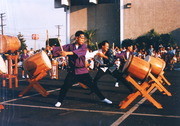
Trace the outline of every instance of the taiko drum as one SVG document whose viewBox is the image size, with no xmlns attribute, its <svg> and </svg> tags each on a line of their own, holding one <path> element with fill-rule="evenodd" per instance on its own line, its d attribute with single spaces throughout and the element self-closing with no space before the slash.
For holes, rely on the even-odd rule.
<svg viewBox="0 0 180 126">
<path fill-rule="evenodd" d="M 45 71 L 45 72 L 51 69 L 52 67 L 51 62 L 49 58 L 45 52 L 43 51 L 38 53 L 37 53 L 28 58 L 23 62 L 23 66 L 25 70 L 26 70 L 30 77 L 34 77 L 38 75 L 42 72 Z"/>
<path fill-rule="evenodd" d="M 152 68 L 151 72 L 156 75 L 159 75 L 164 69 L 166 64 L 165 61 L 159 58 L 156 58 L 148 55 L 148 56 L 145 57 L 145 60 L 151 64 Z"/>
<path fill-rule="evenodd" d="M 0 74 L 7 73 L 7 68 L 5 63 L 2 57 L 0 55 Z"/>
<path fill-rule="evenodd" d="M 51 61 L 52 65 L 58 65 L 58 61 L 55 59 L 54 59 Z"/>
<path fill-rule="evenodd" d="M 145 79 L 148 75 L 151 69 L 151 67 L 150 63 L 149 63 L 146 61 L 138 57 L 130 56 L 126 62 L 123 68 L 123 72 L 128 74 L 131 75 L 131 76 L 141 80 Z"/>
<path fill-rule="evenodd" d="M 0 53 L 5 53 L 9 51 L 13 52 L 19 49 L 21 45 L 21 43 L 17 37 L 10 36 L 6 35 L 0 35 Z"/>
</svg>

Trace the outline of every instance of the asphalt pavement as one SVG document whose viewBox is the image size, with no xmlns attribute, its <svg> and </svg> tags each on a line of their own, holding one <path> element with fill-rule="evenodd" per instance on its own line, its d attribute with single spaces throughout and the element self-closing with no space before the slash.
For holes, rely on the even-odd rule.
<svg viewBox="0 0 180 126">
<path fill-rule="evenodd" d="M 118 105 L 122 101 L 129 95 L 128 89 L 121 84 L 120 83 L 120 87 L 114 87 L 115 83 L 115 79 L 109 75 L 104 76 L 99 80 L 98 85 L 103 94 L 109 99 L 113 101 L 113 105 L 108 105 L 102 102 L 97 98 L 95 94 L 88 94 L 90 89 L 84 89 L 79 86 L 73 86 L 69 91 L 65 100 L 60 108 L 53 107 L 57 100 L 58 94 L 61 86 L 67 73 L 66 71 L 59 71 L 59 80 L 52 80 L 48 75 L 38 82 L 50 93 L 47 97 L 44 97 L 38 93 L 34 88 L 28 92 L 22 97 L 18 97 L 18 94 L 22 91 L 27 87 L 29 83 L 25 79 L 21 79 L 20 71 L 19 74 L 19 87 L 10 89 L 1 85 L 0 90 L 0 104 L 4 105 L 5 109 L 1 110 L 0 115 L 0 126 L 111 126 L 109 125 L 116 126 L 116 125 L 123 126 L 180 126 L 180 72 L 178 69 L 172 71 L 165 71 L 165 76 L 171 84 L 170 86 L 166 85 L 165 86 L 168 91 L 172 93 L 172 96 L 168 96 L 163 94 L 157 90 L 151 96 L 162 105 L 164 109 L 158 109 L 151 103 L 147 100 L 141 96 L 135 100 L 125 109 L 120 109 Z M 94 77 L 97 71 L 90 71 L 91 76 Z"/>
</svg>

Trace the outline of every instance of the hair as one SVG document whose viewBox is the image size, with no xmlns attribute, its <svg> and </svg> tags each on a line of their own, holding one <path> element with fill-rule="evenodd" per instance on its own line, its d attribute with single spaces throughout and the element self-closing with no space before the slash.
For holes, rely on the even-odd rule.
<svg viewBox="0 0 180 126">
<path fill-rule="evenodd" d="M 78 31 L 75 33 L 75 37 L 78 37 L 82 34 L 86 34 L 82 31 Z"/>
<path fill-rule="evenodd" d="M 108 44 L 110 43 L 106 40 L 102 41 L 102 42 L 98 44 L 98 46 L 101 50 L 102 46 L 104 46 L 107 42 Z"/>
</svg>

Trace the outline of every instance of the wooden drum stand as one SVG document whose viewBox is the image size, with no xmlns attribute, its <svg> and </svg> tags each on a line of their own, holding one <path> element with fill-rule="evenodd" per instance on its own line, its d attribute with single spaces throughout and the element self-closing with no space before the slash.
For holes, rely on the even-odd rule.
<svg viewBox="0 0 180 126">
<path fill-rule="evenodd" d="M 40 80 L 47 75 L 46 71 L 42 71 L 39 75 L 34 78 L 27 79 L 30 84 L 21 92 L 20 93 L 18 96 L 21 97 L 30 90 L 32 89 L 30 88 L 33 88 L 37 91 L 43 96 L 45 97 L 50 94 L 40 85 L 38 81 Z"/>
<path fill-rule="evenodd" d="M 119 105 L 121 109 L 124 109 L 129 105 L 139 96 L 145 97 L 148 101 L 150 101 L 153 105 L 159 109 L 163 108 L 161 104 L 156 101 L 150 94 L 153 89 L 156 88 L 160 91 L 162 92 L 162 91 L 169 96 L 172 96 L 170 92 L 160 83 L 160 81 L 151 74 L 151 66 L 148 62 L 141 59 L 137 57 L 130 57 L 126 64 L 125 65 L 123 69 L 123 71 L 125 71 L 126 72 L 125 79 L 131 83 L 137 90 L 136 92 L 129 95 L 125 100 L 121 101 Z M 141 83 L 137 83 L 139 82 L 138 80 L 144 81 Z"/>
<path fill-rule="evenodd" d="M 30 83 L 19 95 L 19 97 L 21 97 L 32 88 L 33 88 L 37 91 L 43 96 L 47 96 L 49 93 L 40 85 L 38 81 L 47 75 L 47 73 L 46 72 L 52 68 L 51 62 L 50 61 L 47 55 L 44 51 L 37 53 L 30 57 L 26 59 L 23 63 L 24 68 L 27 72 L 29 75 L 30 79 L 28 79 L 26 80 Z"/>
<path fill-rule="evenodd" d="M 14 81 L 11 79 L 14 79 L 15 83 L 15 87 L 18 87 L 18 57 L 20 56 L 16 55 L 7 55 L 7 61 L 8 65 L 7 63 L 8 67 L 8 73 L 6 74 L 2 74 L 2 80 L 3 78 L 2 83 L 3 87 L 7 86 L 6 85 L 6 80 L 8 79 L 9 88 L 12 88 L 13 86 L 12 82 Z"/>
</svg>

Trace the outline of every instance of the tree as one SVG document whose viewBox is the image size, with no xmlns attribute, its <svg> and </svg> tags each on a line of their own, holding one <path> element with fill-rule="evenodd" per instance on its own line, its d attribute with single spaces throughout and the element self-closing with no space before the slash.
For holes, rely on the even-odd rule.
<svg viewBox="0 0 180 126">
<path fill-rule="evenodd" d="M 21 43 L 20 51 L 21 50 L 23 50 L 27 48 L 27 46 L 25 42 L 26 41 L 20 31 L 19 34 L 17 36 Z"/>
<path fill-rule="evenodd" d="M 89 46 L 93 46 L 94 44 L 92 41 L 93 37 L 95 36 L 96 30 L 97 29 L 93 30 L 85 30 L 84 32 L 87 39 L 87 45 Z"/>
<path fill-rule="evenodd" d="M 134 41 L 131 39 L 126 39 L 122 41 L 122 47 L 126 47 L 130 45 L 134 45 Z"/>
<path fill-rule="evenodd" d="M 161 44 L 166 47 L 171 46 L 175 46 L 176 44 L 174 40 L 174 39 L 170 33 L 166 33 L 168 34 L 161 34 L 160 37 L 160 44 Z"/>
<path fill-rule="evenodd" d="M 151 30 L 145 34 L 138 37 L 135 41 L 137 46 L 141 49 L 145 49 L 145 48 L 147 49 L 151 46 L 149 45 L 153 45 L 155 49 L 158 49 L 159 45 L 160 36 L 157 32 L 156 33 L 154 29 Z"/>
<path fill-rule="evenodd" d="M 139 36 L 135 41 L 135 46 L 136 44 L 138 48 L 141 49 L 145 49 L 146 47 L 146 43 L 148 40 L 146 36 Z"/>
<path fill-rule="evenodd" d="M 165 47 L 172 46 L 176 46 L 177 44 L 174 39 L 170 33 L 162 34 L 158 34 L 157 31 L 156 33 L 154 29 L 151 30 L 145 34 L 140 36 L 135 39 L 135 44 L 139 47 L 137 48 L 144 49 L 142 48 L 146 49 L 144 48 L 148 49 L 150 45 L 153 45 L 156 50 L 158 50 L 160 44 L 161 44 Z"/>
</svg>

